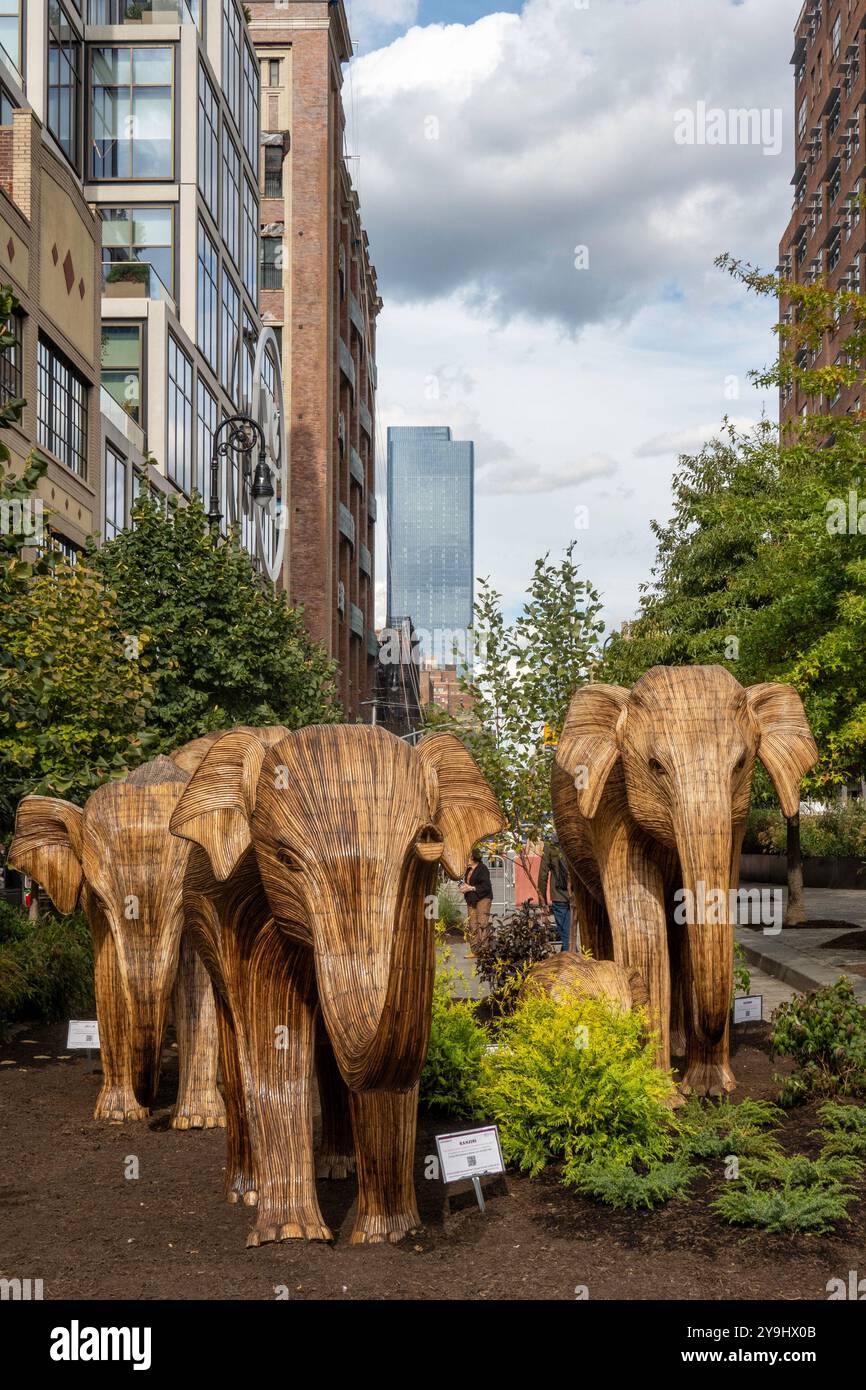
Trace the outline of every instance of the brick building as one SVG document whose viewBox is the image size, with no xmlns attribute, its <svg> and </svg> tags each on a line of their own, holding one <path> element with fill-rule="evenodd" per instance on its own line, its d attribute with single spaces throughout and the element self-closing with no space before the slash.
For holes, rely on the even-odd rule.
<svg viewBox="0 0 866 1390">
<path fill-rule="evenodd" d="M 793 57 L 795 92 L 795 166 L 791 182 L 794 190 L 792 215 L 780 245 L 780 272 L 786 277 L 806 284 L 824 276 L 829 287 L 861 291 L 865 219 L 860 203 L 866 184 L 862 147 L 862 114 L 866 85 L 863 54 L 866 0 L 806 0 L 795 25 Z M 861 408 L 859 388 L 846 389 L 830 400 L 808 401 L 796 385 L 783 389 L 780 399 L 780 419 L 785 422 L 810 411 L 843 413 Z M 826 339 L 822 348 L 801 364 L 805 366 L 826 366 L 840 361 L 843 334 Z M 791 309 L 783 301 L 781 308 L 783 322 Z"/>
<path fill-rule="evenodd" d="M 100 265 L 98 224 L 84 199 L 81 181 L 62 155 L 52 134 L 30 109 L 15 109 L 5 95 L 0 123 L 0 281 L 11 286 L 20 305 L 9 326 L 16 340 L 0 354 L 0 395 L 4 401 L 26 399 L 20 422 L 4 430 L 4 441 L 11 450 L 13 472 L 20 472 L 30 452 L 37 449 L 49 466 L 38 487 L 52 540 L 72 562 L 89 534 L 99 528 L 102 492 L 101 443 L 97 399 L 100 369 Z M 48 539 L 33 530 L 34 540 Z"/>
<path fill-rule="evenodd" d="M 264 324 L 272 326 L 281 340 L 290 454 L 290 553 L 287 578 L 291 603 L 303 604 L 308 628 L 339 662 L 341 695 L 347 715 L 368 718 L 378 649 L 374 628 L 375 428 L 375 324 L 381 306 L 359 207 L 345 159 L 342 65 L 351 59 L 351 42 L 342 0 L 284 0 L 247 5 L 262 78 L 262 250 L 260 308 Z"/>
<path fill-rule="evenodd" d="M 461 689 L 457 665 L 436 666 L 432 664 L 423 665 L 419 673 L 419 702 L 422 710 L 433 707 L 456 719 L 471 720 L 472 697 Z"/>
</svg>

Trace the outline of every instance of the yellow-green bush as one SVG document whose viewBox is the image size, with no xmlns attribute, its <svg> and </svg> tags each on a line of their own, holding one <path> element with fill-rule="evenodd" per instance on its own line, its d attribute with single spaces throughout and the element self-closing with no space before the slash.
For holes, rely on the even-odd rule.
<svg viewBox="0 0 866 1390">
<path fill-rule="evenodd" d="M 558 1003 L 546 996 L 532 995 L 522 1000 L 514 1014 L 496 1025 L 497 1051 L 483 1056 L 477 1102 L 483 1115 L 498 1125 L 505 1159 L 536 1175 L 550 1160 L 562 1159 L 564 1183 L 577 1185 L 584 1164 L 602 1158 L 621 1164 L 652 1163 L 672 1152 L 677 1134 L 667 1100 L 673 1092 L 672 1078 L 655 1067 L 653 1042 L 648 1039 L 646 1018 L 639 1009 L 622 1015 L 602 1001 L 579 996 Z"/>
</svg>

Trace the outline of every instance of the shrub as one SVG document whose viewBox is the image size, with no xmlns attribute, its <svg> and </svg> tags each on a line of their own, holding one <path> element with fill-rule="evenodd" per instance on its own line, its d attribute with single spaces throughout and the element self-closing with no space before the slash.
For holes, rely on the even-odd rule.
<svg viewBox="0 0 866 1390">
<path fill-rule="evenodd" d="M 866 853 L 866 806 L 861 799 L 815 813 L 800 813 L 800 844 L 804 858 L 823 857 L 863 857 Z M 777 809 L 757 809 L 750 812 L 743 847 L 744 853 L 772 853 L 785 854 L 787 849 L 787 826 L 784 818 Z"/>
<path fill-rule="evenodd" d="M 43 916 L 32 922 L 26 913 L 0 902 L 0 1034 L 15 1020 L 49 1021 L 87 1011 L 93 1005 L 93 961 L 90 929 L 82 914 L 76 913 L 67 917 Z"/>
<path fill-rule="evenodd" d="M 462 924 L 465 914 L 463 907 L 463 895 L 453 882 L 445 882 L 439 887 L 437 895 L 437 921 L 441 928 L 457 927 Z"/>
<path fill-rule="evenodd" d="M 748 995 L 751 987 L 751 976 L 743 947 L 739 942 L 735 942 L 733 956 L 733 998 L 738 991 Z"/>
<path fill-rule="evenodd" d="M 826 1139 L 821 1151 L 822 1157 L 837 1155 L 866 1158 L 866 1108 L 855 1105 L 843 1105 L 833 1102 L 827 1102 L 819 1108 L 818 1114 L 823 1123 L 819 1131 L 812 1131 Z"/>
<path fill-rule="evenodd" d="M 778 1154 L 768 1161 L 747 1161 L 740 1178 L 730 1181 L 712 1204 L 712 1209 L 732 1224 L 757 1226 L 774 1233 L 804 1232 L 827 1235 L 848 1218 L 847 1208 L 859 1195 L 849 1186 L 849 1179 L 857 1175 L 859 1167 L 844 1159 L 812 1161 L 802 1156 L 787 1157 Z"/>
<path fill-rule="evenodd" d="M 451 998 L 460 978 L 452 963 L 450 949 L 441 945 L 443 934 L 440 928 L 439 938 L 440 944 L 433 995 L 431 1026 L 427 1055 L 420 1080 L 420 1100 L 431 1110 L 471 1119 L 477 1112 L 478 1085 L 488 1037 L 476 1017 L 478 1006 L 476 1001 Z"/>
<path fill-rule="evenodd" d="M 616 1209 L 651 1209 L 673 1198 L 688 1200 L 689 1189 L 699 1169 L 680 1156 L 651 1164 L 642 1172 L 636 1171 L 634 1167 L 614 1162 L 606 1158 L 591 1161 L 581 1169 L 576 1183 L 577 1189 Z"/>
<path fill-rule="evenodd" d="M 515 986 L 530 965 L 555 954 L 558 938 L 545 913 L 537 905 L 528 900 L 520 907 L 491 920 L 485 939 L 476 946 L 476 970 L 479 977 L 487 982 L 493 995 L 500 999 L 513 996 Z"/>
<path fill-rule="evenodd" d="M 798 1070 L 783 1083 L 779 1098 L 781 1104 L 793 1105 L 811 1096 L 858 1095 L 866 1093 L 866 1009 L 859 1005 L 849 980 L 842 976 L 836 983 L 779 1005 L 773 1014 L 770 1038 L 771 1056 L 792 1056 Z"/>
<path fill-rule="evenodd" d="M 693 1096 L 678 1112 L 676 1119 L 680 1131 L 678 1154 L 685 1158 L 724 1158 L 731 1154 L 741 1157 L 767 1157 L 778 1151 L 777 1141 L 767 1130 L 778 1125 L 782 1117 L 781 1111 L 769 1102 L 747 1099 L 735 1105 L 726 1099 L 704 1102 Z"/>
<path fill-rule="evenodd" d="M 557 1002 L 542 994 L 522 998 L 513 1015 L 499 1020 L 495 1028 L 499 1049 L 484 1056 L 478 1106 L 498 1125 L 505 1159 L 535 1175 L 552 1159 L 563 1160 L 562 1181 L 575 1185 L 585 1163 L 602 1158 L 619 1164 L 652 1163 L 667 1156 L 675 1145 L 672 1114 L 665 1102 L 674 1094 L 671 1078 L 654 1066 L 654 1049 L 642 1011 L 614 1012 L 604 1001 L 578 996 Z"/>
</svg>

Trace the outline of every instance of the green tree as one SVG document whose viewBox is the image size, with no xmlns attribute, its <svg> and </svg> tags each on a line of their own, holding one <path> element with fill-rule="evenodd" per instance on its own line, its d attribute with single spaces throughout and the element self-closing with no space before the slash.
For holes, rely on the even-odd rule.
<svg viewBox="0 0 866 1390">
<path fill-rule="evenodd" d="M 574 543 L 570 544 L 559 564 L 551 563 L 548 554 L 537 560 L 521 614 L 510 625 L 504 618 L 501 596 L 486 579 L 479 580 L 472 627 L 477 661 L 473 669 L 461 677 L 461 687 L 472 699 L 471 719 L 457 722 L 453 730 L 465 741 L 494 790 L 508 822 L 511 845 L 522 852 L 527 842 L 542 837 L 551 822 L 550 781 L 554 750 L 573 690 L 590 678 L 599 660 L 598 637 L 604 629 L 599 616 L 602 602 L 573 559 Z M 441 716 L 434 721 L 441 728 Z"/>
<path fill-rule="evenodd" d="M 141 658 L 156 686 L 150 721 L 158 751 L 166 751 L 208 731 L 243 723 L 300 726 L 314 722 L 333 722 L 342 718 L 334 685 L 334 664 L 308 635 L 301 614 L 257 575 L 251 559 L 234 533 L 215 547 L 200 498 L 196 494 L 188 504 L 163 503 L 145 490 L 134 506 L 134 526 L 90 554 L 90 562 L 116 598 L 124 630 L 141 641 Z"/>
</svg>

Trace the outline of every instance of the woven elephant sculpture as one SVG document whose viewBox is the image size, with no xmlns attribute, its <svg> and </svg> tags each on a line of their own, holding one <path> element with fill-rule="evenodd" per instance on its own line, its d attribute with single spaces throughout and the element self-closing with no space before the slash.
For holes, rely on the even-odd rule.
<svg viewBox="0 0 866 1390">
<path fill-rule="evenodd" d="M 157 757 L 122 779 L 105 783 L 90 795 L 83 808 L 56 797 L 26 796 L 19 805 L 8 862 L 40 883 L 60 912 L 71 912 L 80 902 L 93 935 L 95 988 L 103 1078 L 93 1117 L 115 1123 L 146 1118 L 157 1093 L 169 1004 L 172 1008 L 178 1043 L 179 1086 L 171 1118 L 172 1128 L 204 1128 L 224 1125 L 225 1107 L 217 1085 L 218 1050 L 213 995 L 208 975 L 184 930 L 182 894 L 189 845 L 169 833 L 169 819 L 190 777 L 215 734 L 182 747 L 171 758 Z"/>
<path fill-rule="evenodd" d="M 786 816 L 798 811 L 801 780 L 818 756 L 799 695 L 788 685 L 765 683 L 743 688 L 723 666 L 653 667 L 631 689 L 591 683 L 573 695 L 556 754 L 552 783 L 554 816 L 560 843 L 570 864 L 583 943 L 595 955 L 641 971 L 649 993 L 648 1013 L 658 1037 L 658 1064 L 668 1070 L 672 1051 L 687 1058 L 682 1088 L 700 1094 L 720 1094 L 736 1087 L 729 1063 L 729 1026 L 739 862 L 756 756 L 768 770 Z"/>
<path fill-rule="evenodd" d="M 313 1147 L 312 1075 L 317 1067 L 324 1120 L 319 1173 L 337 1176 L 356 1166 L 359 1188 L 352 1243 L 396 1242 L 418 1223 L 413 1171 L 419 1077 L 427 1050 L 434 971 L 434 926 L 430 909 L 439 864 L 457 878 L 474 841 L 503 827 L 503 818 L 490 789 L 465 747 L 449 733 L 427 736 L 414 748 L 377 726 L 310 726 L 299 731 L 236 729 L 213 744 L 172 814 L 171 829 L 193 843 L 184 898 L 188 920 L 215 986 L 228 1123 L 227 1196 L 259 1205 L 247 1245 L 294 1238 L 331 1239 L 318 1205 Z"/>
</svg>

